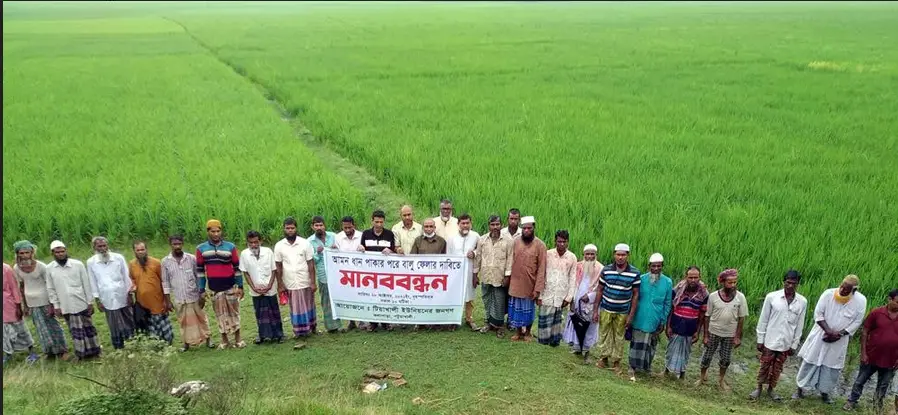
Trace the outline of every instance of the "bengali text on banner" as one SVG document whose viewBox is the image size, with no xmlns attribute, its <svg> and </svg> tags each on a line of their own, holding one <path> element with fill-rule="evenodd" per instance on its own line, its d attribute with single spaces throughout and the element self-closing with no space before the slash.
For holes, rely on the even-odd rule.
<svg viewBox="0 0 898 415">
<path fill-rule="evenodd" d="M 334 318 L 360 321 L 401 324 L 460 324 L 463 312 L 465 281 L 468 264 L 464 257 L 447 255 L 386 255 L 379 253 L 342 252 L 329 249 L 325 251 L 325 266 Z"/>
</svg>

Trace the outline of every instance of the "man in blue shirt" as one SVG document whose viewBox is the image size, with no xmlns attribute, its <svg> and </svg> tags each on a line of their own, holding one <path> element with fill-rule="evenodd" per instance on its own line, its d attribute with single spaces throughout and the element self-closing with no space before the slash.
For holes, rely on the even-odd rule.
<svg viewBox="0 0 898 415">
<path fill-rule="evenodd" d="M 312 220 L 311 227 L 314 233 L 307 238 L 313 249 L 318 292 L 320 293 L 322 312 L 326 329 L 329 333 L 344 332 L 341 321 L 333 318 L 333 313 L 331 308 L 324 257 L 324 248 L 337 249 L 335 241 L 335 233 L 327 231 L 324 218 L 320 216 L 315 216 Z"/>
<path fill-rule="evenodd" d="M 671 279 L 662 273 L 664 259 L 660 253 L 654 253 L 649 260 L 649 272 L 640 276 L 639 293 L 639 302 L 632 325 L 632 337 L 629 352 L 629 375 L 631 381 L 636 381 L 635 372 L 641 371 L 650 373 L 660 334 L 664 331 L 671 308 L 673 287 Z"/>
</svg>

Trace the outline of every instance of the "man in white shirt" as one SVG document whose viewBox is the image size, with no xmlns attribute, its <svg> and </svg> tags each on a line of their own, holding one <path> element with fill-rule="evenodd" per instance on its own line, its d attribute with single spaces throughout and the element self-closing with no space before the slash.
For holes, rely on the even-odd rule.
<svg viewBox="0 0 898 415">
<path fill-rule="evenodd" d="M 400 210 L 401 221 L 395 224 L 391 229 L 394 234 L 396 251 L 399 254 L 405 254 L 409 253 L 416 238 L 422 234 L 422 225 L 414 221 L 413 210 L 409 205 L 403 205 Z"/>
<path fill-rule="evenodd" d="M 264 342 L 275 341 L 282 344 L 284 337 L 281 316 L 277 297 L 278 289 L 275 272 L 276 268 L 273 250 L 261 245 L 261 235 L 256 231 L 252 230 L 247 233 L 246 238 L 248 247 L 241 252 L 239 266 L 245 277 L 244 280 L 248 283 L 258 329 L 258 334 L 254 342 L 258 345 Z"/>
<path fill-rule="evenodd" d="M 452 202 L 447 199 L 443 199 L 440 203 L 440 215 L 434 218 L 433 217 L 436 227 L 435 233 L 444 239 L 448 242 L 451 238 L 459 233 L 459 220 L 452 216 L 453 212 Z"/>
<path fill-rule="evenodd" d="M 473 319 L 474 301 L 476 292 L 476 288 L 479 283 L 477 276 L 474 272 L 474 259 L 480 236 L 477 232 L 471 230 L 472 226 L 472 220 L 470 216 L 465 213 L 458 218 L 458 222 L 459 232 L 447 240 L 447 254 L 454 255 L 465 256 L 468 268 L 466 285 L 465 290 L 465 322 L 471 329 L 475 331 L 479 330 Z"/>
<path fill-rule="evenodd" d="M 784 277 L 784 289 L 767 294 L 764 301 L 756 330 L 757 338 L 757 349 L 761 354 L 757 389 L 749 395 L 750 399 L 759 399 L 764 384 L 768 385 L 767 393 L 770 398 L 778 402 L 782 399 L 774 390 L 777 384 L 785 362 L 787 358 L 795 353 L 800 343 L 808 304 L 806 298 L 796 292 L 796 288 L 800 283 L 800 274 L 794 270 L 789 270 Z"/>
<path fill-rule="evenodd" d="M 357 252 L 362 240 L 361 234 L 355 227 L 354 218 L 350 216 L 346 216 L 342 218 L 342 232 L 336 234 L 335 239 L 335 243 L 339 251 L 346 252 Z"/>
<path fill-rule="evenodd" d="M 111 342 L 115 349 L 123 349 L 125 341 L 133 336 L 135 327 L 134 312 L 132 307 L 133 301 L 131 294 L 136 289 L 129 274 L 127 261 L 121 254 L 110 252 L 107 239 L 101 236 L 92 238 L 92 245 L 95 253 L 87 262 L 87 269 L 93 289 L 93 294 L 98 309 L 105 313 L 110 332 Z"/>
<path fill-rule="evenodd" d="M 829 404 L 833 403 L 830 394 L 838 383 L 844 365 L 850 338 L 862 324 L 865 314 L 867 301 L 864 295 L 858 292 L 859 278 L 854 275 L 849 275 L 844 278 L 840 287 L 826 290 L 821 295 L 815 307 L 814 314 L 815 324 L 797 355 L 802 359 L 796 379 L 797 389 L 792 399 L 803 399 L 805 389 L 815 389 L 820 392 L 822 400 Z"/>
<path fill-rule="evenodd" d="M 287 291 L 291 313 L 291 322 L 293 327 L 294 339 L 306 338 L 316 330 L 317 324 L 315 305 L 315 294 L 317 287 L 315 276 L 314 254 L 311 244 L 304 238 L 298 236 L 295 218 L 289 217 L 284 220 L 284 231 L 285 237 L 275 245 L 274 253 L 279 286 Z M 300 342 L 295 345 L 294 349 L 302 349 L 305 345 Z"/>
<path fill-rule="evenodd" d="M 335 243 L 339 251 L 346 252 L 357 252 L 362 240 L 361 232 L 358 232 L 355 227 L 354 218 L 351 216 L 346 216 L 342 218 L 341 224 L 342 232 L 337 233 L 335 237 Z M 357 328 L 359 323 L 350 319 L 346 330 L 353 330 Z"/>
<path fill-rule="evenodd" d="M 99 356 L 101 352 L 97 331 L 92 322 L 93 306 L 90 301 L 92 297 L 92 289 L 87 270 L 82 262 L 68 257 L 66 246 L 61 241 L 55 240 L 49 245 L 55 260 L 47 265 L 47 287 L 49 299 L 54 309 L 54 316 L 63 316 L 68 326 L 72 339 L 73 348 L 77 359 L 86 359 Z"/>
<path fill-rule="evenodd" d="M 507 218 L 508 226 L 501 229 L 500 236 L 505 236 L 511 239 L 518 239 L 521 235 L 521 229 L 519 226 L 521 218 L 521 214 L 518 208 L 513 208 L 509 210 Z"/>
</svg>

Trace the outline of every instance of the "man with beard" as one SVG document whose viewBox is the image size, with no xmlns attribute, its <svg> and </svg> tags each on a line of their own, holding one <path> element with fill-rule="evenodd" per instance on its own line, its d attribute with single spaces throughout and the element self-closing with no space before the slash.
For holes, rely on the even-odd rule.
<svg viewBox="0 0 898 415">
<path fill-rule="evenodd" d="M 825 403 L 832 405 L 833 401 L 830 395 L 838 383 L 845 361 L 850 339 L 862 324 L 867 302 L 865 296 L 858 292 L 859 278 L 855 275 L 847 275 L 839 287 L 824 291 L 819 298 L 814 311 L 815 324 L 797 355 L 802 359 L 796 378 L 797 389 L 792 399 L 803 399 L 805 389 L 816 389 Z"/>
<path fill-rule="evenodd" d="M 416 238 L 422 234 L 422 225 L 414 221 L 412 208 L 408 205 L 403 205 L 400 210 L 401 221 L 397 223 L 391 228 L 396 238 L 395 244 L 397 253 L 401 254 L 405 254 L 409 253 Z"/>
<path fill-rule="evenodd" d="M 325 258 L 324 251 L 326 248 L 337 249 L 335 233 L 326 231 L 326 225 L 323 217 L 319 216 L 315 216 L 312 220 L 311 228 L 314 233 L 307 238 L 313 250 L 318 291 L 320 295 L 321 301 L 322 312 L 326 330 L 330 333 L 344 332 L 341 321 L 333 318 L 333 312 L 331 305 L 325 265 Z"/>
<path fill-rule="evenodd" d="M 87 262 L 87 269 L 93 288 L 93 295 L 96 300 L 97 308 L 106 315 L 112 344 L 115 349 L 123 349 L 125 341 L 133 336 L 135 330 L 134 313 L 131 294 L 134 290 L 134 286 L 130 277 L 128 265 L 126 259 L 120 254 L 109 251 L 108 242 L 105 237 L 97 236 L 92 239 L 92 245 L 95 253 Z"/>
<path fill-rule="evenodd" d="M 667 346 L 665 374 L 674 373 L 679 380 L 685 377 L 686 368 L 690 357 L 692 345 L 698 342 L 699 334 L 699 328 L 703 327 L 709 293 L 701 279 L 701 270 L 695 265 L 688 267 L 684 278 L 673 289 L 672 311 L 669 318 L 667 326 L 668 348 Z"/>
<path fill-rule="evenodd" d="M 15 352 L 27 350 L 29 354 L 26 360 L 28 364 L 32 364 L 40 358 L 33 350 L 34 343 L 31 335 L 23 320 L 23 299 L 12 267 L 3 262 L 3 334 L 2 338 L 3 348 L 3 362 L 5 366 Z"/>
<path fill-rule="evenodd" d="M 459 233 L 451 237 L 447 242 L 447 254 L 452 255 L 465 256 L 468 268 L 468 272 L 466 276 L 465 297 L 465 323 L 474 331 L 479 330 L 473 319 L 474 301 L 476 292 L 476 288 L 479 284 L 478 275 L 474 273 L 474 265 L 473 261 L 479 240 L 480 236 L 477 232 L 471 230 L 472 226 L 472 219 L 466 212 L 458 217 Z"/>
<path fill-rule="evenodd" d="M 239 253 L 234 243 L 222 239 L 222 227 L 221 222 L 215 219 L 210 219 L 206 224 L 208 240 L 196 247 L 196 271 L 199 278 L 199 288 L 205 298 L 206 283 L 213 293 L 212 298 L 213 310 L 216 316 L 222 340 L 218 347 L 221 351 L 232 346 L 227 336 L 234 335 L 234 348 L 243 348 L 247 345 L 241 339 L 240 326 L 241 328 L 239 302 L 244 296 L 242 275 L 239 266 Z"/>
<path fill-rule="evenodd" d="M 801 276 L 796 270 L 789 270 L 783 277 L 784 288 L 766 295 L 756 329 L 757 337 L 757 349 L 761 354 L 757 388 L 749 395 L 749 399 L 759 399 L 764 384 L 768 385 L 767 393 L 770 398 L 778 402 L 782 398 L 774 391 L 787 358 L 795 353 L 800 343 L 804 325 L 807 306 L 807 301 L 805 297 L 796 293 L 796 288 L 800 282 Z"/>
<path fill-rule="evenodd" d="M 888 295 L 886 305 L 873 309 L 863 323 L 863 330 L 860 340 L 861 353 L 860 358 L 861 365 L 850 396 L 843 409 L 850 411 L 854 409 L 863 391 L 864 386 L 874 373 L 878 376 L 874 396 L 874 406 L 876 413 L 883 413 L 883 402 L 895 373 L 898 368 L 898 289 L 890 291 Z"/>
<path fill-rule="evenodd" d="M 183 252 L 183 237 L 179 235 L 170 235 L 169 240 L 171 251 L 161 262 L 162 288 L 164 293 L 168 298 L 169 304 L 173 302 L 180 329 L 180 336 L 184 346 L 179 351 L 184 352 L 188 350 L 190 346 L 197 346 L 204 343 L 211 349 L 215 347 L 210 335 L 207 317 L 204 311 L 205 300 L 199 287 L 196 271 L 196 256 Z"/>
<path fill-rule="evenodd" d="M 664 331 L 671 308 L 673 287 L 671 279 L 662 273 L 664 259 L 660 253 L 653 253 L 649 259 L 649 272 L 640 276 L 639 295 L 640 300 L 632 324 L 632 337 L 629 352 L 629 373 L 630 381 L 636 381 L 635 375 L 636 371 L 651 373 L 651 367 L 657 347 L 660 334 Z"/>
<path fill-rule="evenodd" d="M 513 240 L 519 238 L 521 235 L 521 229 L 519 226 L 521 219 L 521 214 L 518 208 L 513 208 L 509 210 L 507 218 L 508 226 L 501 229 L 501 235 L 509 238 Z"/>
<path fill-rule="evenodd" d="M 596 366 L 600 368 L 607 368 L 609 357 L 612 361 L 612 368 L 616 373 L 620 373 L 620 361 L 622 357 L 625 334 L 630 327 L 639 302 L 640 271 L 629 263 L 630 246 L 621 242 L 614 247 L 614 263 L 602 268 L 597 293 L 600 305 L 593 311 L 593 323 L 599 323 L 601 332 L 601 352 Z"/>
<path fill-rule="evenodd" d="M 485 311 L 486 323 L 480 332 L 496 331 L 497 338 L 503 338 L 505 330 L 505 317 L 508 298 L 508 288 L 513 262 L 513 252 L 514 240 L 509 236 L 504 236 L 501 231 L 501 218 L 497 215 L 491 215 L 488 219 L 489 233 L 480 237 L 475 255 L 474 271 L 482 285 L 481 290 Z"/>
<path fill-rule="evenodd" d="M 361 244 L 361 233 L 356 230 L 353 216 L 344 216 L 341 221 L 341 227 L 342 231 L 336 234 L 335 239 L 337 250 L 344 252 L 357 252 L 359 247 Z M 349 319 L 348 323 L 347 330 L 354 330 L 357 326 L 357 322 Z"/>
<path fill-rule="evenodd" d="M 364 252 L 379 252 L 385 255 L 392 254 L 395 250 L 395 236 L 392 231 L 384 228 L 385 214 L 380 210 L 375 210 L 372 215 L 372 227 L 362 232 L 362 240 L 358 250 Z M 369 332 L 373 332 L 378 328 L 378 323 L 373 323 L 361 322 L 359 327 Z M 393 327 L 389 324 L 382 324 L 387 331 L 392 331 Z"/>
<path fill-rule="evenodd" d="M 317 288 L 314 258 L 314 254 L 311 244 L 305 239 L 297 236 L 297 224 L 294 218 L 288 216 L 284 221 L 284 233 L 285 237 L 276 243 L 274 251 L 279 286 L 287 290 L 294 336 L 296 343 L 294 348 L 298 350 L 306 346 L 299 340 L 308 336 L 316 331 L 317 325 L 314 294 Z"/>
<path fill-rule="evenodd" d="M 247 248 L 242 251 L 240 257 L 240 268 L 245 277 L 245 282 L 249 285 L 255 317 L 258 329 L 258 335 L 254 341 L 257 345 L 270 341 L 276 341 L 282 344 L 284 336 L 280 311 L 277 297 L 278 291 L 276 284 L 276 265 L 273 251 L 269 248 L 262 246 L 260 233 L 251 229 L 246 235 Z"/>
<path fill-rule="evenodd" d="M 584 260 L 578 263 L 575 270 L 574 290 L 575 294 L 571 301 L 570 314 L 563 335 L 563 340 L 569 344 L 572 354 L 587 356 L 590 349 L 598 340 L 598 324 L 591 324 L 587 327 L 582 340 L 578 337 L 574 322 L 575 316 L 582 321 L 590 321 L 595 307 L 596 293 L 599 282 L 599 272 L 604 266 L 596 260 L 597 248 L 594 244 L 589 244 L 584 247 Z"/>
<path fill-rule="evenodd" d="M 14 244 L 14 250 L 16 254 L 16 264 L 14 268 L 14 273 L 20 285 L 20 290 L 24 295 L 23 310 L 24 316 L 30 315 L 37 332 L 42 351 L 49 357 L 57 357 L 63 360 L 68 360 L 68 351 L 64 331 L 55 317 L 54 311 L 49 299 L 47 288 L 47 280 L 48 276 L 46 264 L 34 259 L 35 246 L 29 241 L 19 241 Z"/>
<path fill-rule="evenodd" d="M 150 334 L 171 344 L 173 340 L 173 330 L 169 318 L 169 312 L 174 311 L 169 299 L 165 296 L 162 283 L 162 266 L 159 260 L 148 255 L 147 247 L 145 242 L 139 241 L 133 244 L 135 259 L 129 262 L 129 271 L 133 284 L 136 288 L 136 304 L 144 311 L 146 319 L 146 331 Z"/>
<path fill-rule="evenodd" d="M 567 249 L 569 238 L 568 230 L 558 230 L 555 234 L 556 249 L 547 250 L 545 288 L 537 301 L 539 308 L 538 340 L 540 344 L 556 347 L 561 343 L 564 325 L 564 310 L 572 300 L 575 293 L 577 257 Z"/>
<path fill-rule="evenodd" d="M 448 242 L 451 238 L 459 233 L 458 219 L 452 216 L 453 212 L 452 202 L 447 199 L 443 199 L 440 203 L 440 215 L 434 218 L 436 229 L 436 234 L 443 238 Z"/>
<path fill-rule="evenodd" d="M 510 340 L 532 342 L 531 328 L 534 318 L 535 302 L 545 288 L 546 281 L 547 251 L 545 244 L 535 236 L 535 220 L 531 215 L 521 219 L 522 232 L 521 237 L 514 241 L 512 269 L 510 279 L 509 291 L 508 314 L 509 326 L 517 331 Z"/>
<path fill-rule="evenodd" d="M 94 312 L 93 306 L 90 301 L 93 297 L 91 282 L 86 268 L 82 262 L 68 257 L 67 249 L 61 241 L 55 240 L 49 245 L 55 261 L 47 265 L 48 278 L 47 283 L 48 297 L 54 309 L 54 316 L 61 316 L 65 319 L 72 337 L 73 348 L 77 359 L 87 359 L 101 355 L 101 350 L 96 329 L 93 324 L 91 316 Z"/>
<path fill-rule="evenodd" d="M 723 287 L 709 295 L 707 311 L 703 329 L 704 335 L 703 343 L 704 347 L 701 359 L 701 371 L 700 378 L 696 383 L 697 387 L 707 382 L 707 372 L 710 366 L 714 353 L 719 350 L 719 373 L 718 384 L 721 390 L 729 393 L 730 387 L 725 380 L 725 375 L 731 360 L 733 349 L 740 347 L 744 321 L 748 313 L 747 302 L 743 294 L 737 290 L 738 274 L 737 269 L 726 269 L 718 275 L 718 283 Z"/>
</svg>

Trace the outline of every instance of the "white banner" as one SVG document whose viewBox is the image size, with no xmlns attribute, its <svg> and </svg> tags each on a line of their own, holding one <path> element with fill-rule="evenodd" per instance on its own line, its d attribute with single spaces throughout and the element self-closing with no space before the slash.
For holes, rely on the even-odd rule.
<svg viewBox="0 0 898 415">
<path fill-rule="evenodd" d="M 331 302 L 334 318 L 370 322 L 398 324 L 461 324 L 465 294 L 466 275 L 468 271 L 466 258 L 461 256 L 439 255 L 385 255 L 381 253 L 343 252 L 327 249 L 325 253 L 325 265 Z"/>
</svg>

